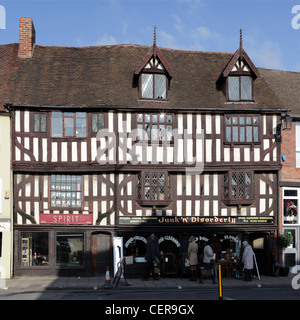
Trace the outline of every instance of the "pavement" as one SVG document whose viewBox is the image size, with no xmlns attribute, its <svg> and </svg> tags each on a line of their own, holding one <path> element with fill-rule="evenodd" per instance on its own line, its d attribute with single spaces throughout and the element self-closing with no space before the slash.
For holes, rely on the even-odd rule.
<svg viewBox="0 0 300 320">
<path fill-rule="evenodd" d="M 211 279 L 204 279 L 204 284 L 200 284 L 199 282 L 189 281 L 188 277 L 181 278 L 179 277 L 163 277 L 158 280 L 153 280 L 145 281 L 141 279 L 119 279 L 119 283 L 113 282 L 112 277 L 110 281 L 103 276 L 85 277 L 48 277 L 44 276 L 34 277 L 22 277 L 24 276 L 3 280 L 5 279 L 0 280 L 0 297 L 11 292 L 34 292 L 51 290 L 80 291 L 87 290 L 91 291 L 100 290 L 142 290 L 179 289 L 211 288 L 218 285 L 212 283 Z M 295 276 L 295 274 L 290 274 L 287 276 L 276 277 L 266 276 L 261 276 L 260 279 L 254 277 L 251 282 L 246 282 L 241 279 L 222 277 L 222 285 L 223 289 L 228 288 L 234 288 L 239 289 L 255 287 L 273 288 L 292 287 L 292 280 Z"/>
</svg>

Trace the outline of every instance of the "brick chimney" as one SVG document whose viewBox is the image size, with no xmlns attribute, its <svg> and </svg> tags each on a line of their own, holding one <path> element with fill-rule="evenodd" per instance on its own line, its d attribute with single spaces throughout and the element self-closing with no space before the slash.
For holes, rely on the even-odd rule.
<svg viewBox="0 0 300 320">
<path fill-rule="evenodd" d="M 30 58 L 33 56 L 33 52 L 35 41 L 35 30 L 32 19 L 28 18 L 20 17 L 19 20 L 19 47 L 18 56 L 22 58 Z"/>
</svg>

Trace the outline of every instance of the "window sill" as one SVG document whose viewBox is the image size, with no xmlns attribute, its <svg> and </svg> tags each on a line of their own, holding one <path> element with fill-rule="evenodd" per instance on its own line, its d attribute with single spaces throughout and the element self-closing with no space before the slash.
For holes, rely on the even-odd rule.
<svg viewBox="0 0 300 320">
<path fill-rule="evenodd" d="M 223 203 L 228 206 L 245 205 L 250 205 L 252 204 L 254 200 L 252 199 L 242 199 L 244 200 L 240 199 L 242 200 L 223 200 Z"/>
<path fill-rule="evenodd" d="M 168 206 L 171 202 L 171 200 L 163 200 L 137 200 L 137 202 L 140 206 L 151 207 L 155 206 L 156 207 L 164 207 Z"/>
<path fill-rule="evenodd" d="M 162 103 L 169 103 L 169 101 L 165 99 L 153 99 L 141 98 L 137 100 L 140 102 L 147 102 Z"/>
</svg>

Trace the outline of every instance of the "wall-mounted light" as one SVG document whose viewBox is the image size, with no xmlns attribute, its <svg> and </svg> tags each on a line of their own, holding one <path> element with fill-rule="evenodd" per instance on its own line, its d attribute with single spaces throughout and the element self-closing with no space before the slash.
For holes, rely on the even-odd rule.
<svg viewBox="0 0 300 320">
<path fill-rule="evenodd" d="M 292 117 L 286 113 L 281 119 L 281 122 L 278 123 L 276 127 L 276 139 L 277 141 L 281 141 L 281 129 L 284 130 L 291 130 L 292 126 Z"/>
</svg>

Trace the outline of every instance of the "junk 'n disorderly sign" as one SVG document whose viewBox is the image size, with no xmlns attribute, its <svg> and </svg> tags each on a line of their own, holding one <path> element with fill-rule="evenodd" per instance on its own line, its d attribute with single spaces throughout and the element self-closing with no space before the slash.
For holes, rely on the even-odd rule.
<svg viewBox="0 0 300 320">
<path fill-rule="evenodd" d="M 123 216 L 119 218 L 119 224 L 122 225 L 126 224 L 131 225 L 141 224 L 154 225 L 158 225 L 162 224 L 166 225 L 199 224 L 228 224 L 232 225 L 239 224 L 274 224 L 274 217 L 269 216 L 261 217 L 263 216 L 258 217 L 236 216 L 226 217 L 222 216 L 206 217 L 200 217 L 182 216 L 178 217 L 162 216 L 158 217 L 148 216 Z"/>
</svg>

